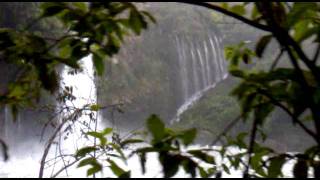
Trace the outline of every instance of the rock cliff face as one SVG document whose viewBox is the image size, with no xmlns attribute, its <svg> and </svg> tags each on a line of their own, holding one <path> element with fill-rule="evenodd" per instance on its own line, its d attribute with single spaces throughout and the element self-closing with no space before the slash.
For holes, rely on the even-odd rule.
<svg viewBox="0 0 320 180">
<path fill-rule="evenodd" d="M 205 9 L 183 4 L 171 3 L 147 3 L 142 7 L 151 13 L 157 19 L 157 24 L 153 25 L 149 25 L 149 29 L 140 36 L 128 39 L 121 49 L 119 54 L 109 61 L 106 65 L 106 75 L 97 81 L 98 88 L 98 101 L 103 105 L 111 104 L 124 103 L 124 113 L 115 112 L 109 109 L 103 112 L 103 116 L 112 124 L 116 126 L 131 129 L 139 128 L 145 121 L 148 116 L 153 113 L 160 115 L 163 119 L 169 122 L 175 117 L 179 108 L 193 99 L 202 91 L 209 88 L 222 80 L 226 73 L 226 64 L 223 58 L 223 41 L 220 30 L 212 23 L 211 12 Z"/>
</svg>

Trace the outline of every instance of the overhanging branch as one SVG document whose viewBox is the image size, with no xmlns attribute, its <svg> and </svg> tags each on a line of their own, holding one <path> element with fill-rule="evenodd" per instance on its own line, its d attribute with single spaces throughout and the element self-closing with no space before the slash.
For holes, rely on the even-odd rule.
<svg viewBox="0 0 320 180">
<path fill-rule="evenodd" d="M 234 18 L 247 24 L 252 26 L 256 28 L 264 31 L 271 32 L 271 30 L 268 26 L 261 24 L 258 23 L 248 19 L 235 13 L 234 13 L 216 5 L 203 2 L 199 2 L 191 1 L 190 2 L 186 1 L 184 2 L 179 2 L 182 3 L 189 4 L 198 6 L 207 8 L 213 10 L 214 10 L 221 13 Z"/>
</svg>

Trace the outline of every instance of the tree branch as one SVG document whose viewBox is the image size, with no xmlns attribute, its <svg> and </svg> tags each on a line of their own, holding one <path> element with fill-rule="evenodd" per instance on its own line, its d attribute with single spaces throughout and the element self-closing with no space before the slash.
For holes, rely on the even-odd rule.
<svg viewBox="0 0 320 180">
<path fill-rule="evenodd" d="M 252 157 L 251 156 L 251 155 L 253 152 L 254 145 L 257 131 L 258 123 L 258 119 L 256 118 L 254 118 L 253 124 L 250 137 L 250 142 L 248 152 L 248 162 L 246 166 L 246 168 L 243 175 L 244 178 L 248 178 L 249 176 L 249 171 Z"/>
<path fill-rule="evenodd" d="M 275 68 L 278 63 L 284 52 L 284 48 L 281 48 L 280 52 L 274 61 L 270 69 L 271 72 L 274 68 Z"/>
<path fill-rule="evenodd" d="M 222 137 L 223 136 L 233 128 L 240 119 L 241 121 L 241 117 L 243 116 L 240 115 L 237 117 L 226 126 L 223 130 L 210 145 L 210 146 L 214 146 Z"/>
<path fill-rule="evenodd" d="M 66 165 L 55 173 L 55 174 L 51 176 L 51 178 L 55 178 L 62 172 L 68 168 L 72 166 L 80 160 L 78 160 L 76 158 L 76 160 L 71 163 L 70 163 Z"/>
<path fill-rule="evenodd" d="M 57 135 L 60 131 L 64 125 L 67 121 L 67 119 L 65 119 L 64 122 L 61 123 L 54 133 L 49 140 L 47 144 L 43 155 L 41 161 L 39 173 L 39 178 L 43 178 L 44 166 L 45 166 L 46 158 L 48 154 L 52 144 Z"/>
<path fill-rule="evenodd" d="M 287 108 L 282 104 L 276 100 L 270 95 L 265 91 L 261 89 L 259 89 L 256 91 L 264 95 L 270 99 L 274 105 L 275 105 L 281 108 L 282 109 L 292 118 L 293 122 L 297 123 L 304 131 L 315 139 L 315 141 L 319 143 L 320 145 L 320 139 L 317 138 L 316 134 L 305 126 L 297 117 L 292 114 L 288 108 Z"/>
<path fill-rule="evenodd" d="M 320 52 L 320 42 L 317 47 L 317 49 L 312 61 L 313 61 L 314 64 L 316 64 L 316 62 L 319 56 Z"/>
<path fill-rule="evenodd" d="M 270 27 L 266 26 L 267 25 L 260 24 L 237 14 L 227 10 L 221 7 L 211 4 L 203 2 L 189 1 L 191 2 L 186 1 L 184 2 L 182 1 L 181 3 L 189 4 L 198 6 L 203 7 L 220 12 L 221 13 L 234 18 L 247 24 L 252 26 L 256 28 L 264 31 L 271 32 L 271 31 Z"/>
</svg>

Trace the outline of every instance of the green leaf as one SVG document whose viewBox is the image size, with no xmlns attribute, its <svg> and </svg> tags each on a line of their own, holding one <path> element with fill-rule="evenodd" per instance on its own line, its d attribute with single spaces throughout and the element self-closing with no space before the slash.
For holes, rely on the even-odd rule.
<svg viewBox="0 0 320 180">
<path fill-rule="evenodd" d="M 260 14 L 260 12 L 258 10 L 256 5 L 254 5 L 252 9 L 251 19 L 256 19 Z"/>
<path fill-rule="evenodd" d="M 257 56 L 261 58 L 265 49 L 271 40 L 273 36 L 271 35 L 267 35 L 262 37 L 261 37 L 259 41 L 257 42 L 255 50 Z"/>
<path fill-rule="evenodd" d="M 207 163 L 211 164 L 215 164 L 215 160 L 214 157 L 209 155 L 205 153 L 200 150 L 192 150 L 187 152 L 191 154 L 195 157 L 198 158 Z"/>
<path fill-rule="evenodd" d="M 234 6 L 230 7 L 232 8 L 228 8 L 233 12 L 239 15 L 244 15 L 246 12 L 245 7 L 242 5 L 236 5 Z"/>
<path fill-rule="evenodd" d="M 123 152 L 119 146 L 113 143 L 109 144 L 111 145 L 113 149 L 117 151 L 120 155 L 121 159 L 124 161 L 126 161 L 126 158 Z"/>
<path fill-rule="evenodd" d="M 89 176 L 94 174 L 102 170 L 102 165 L 97 162 L 90 165 L 94 166 L 92 167 L 91 168 L 87 170 L 87 176 Z"/>
<path fill-rule="evenodd" d="M 170 178 L 176 174 L 179 168 L 180 162 L 181 164 L 181 159 L 177 157 L 180 157 L 176 155 L 173 155 L 165 153 L 160 153 L 160 154 L 159 158 L 163 168 L 164 178 Z"/>
<path fill-rule="evenodd" d="M 198 168 L 200 175 L 201 178 L 208 178 L 209 177 L 208 173 L 204 170 L 205 169 L 199 166 Z"/>
<path fill-rule="evenodd" d="M 43 11 L 41 16 L 44 17 L 54 16 L 55 15 L 63 11 L 65 8 L 62 3 L 52 2 L 48 3 L 44 3 L 42 6 Z"/>
<path fill-rule="evenodd" d="M 282 167 L 285 162 L 286 161 L 285 156 L 281 155 L 279 156 L 278 156 L 271 158 L 269 167 L 268 168 L 268 177 L 271 178 L 275 178 L 279 177 L 282 173 L 281 174 Z"/>
<path fill-rule="evenodd" d="M 22 96 L 26 93 L 21 85 L 15 85 L 17 86 L 12 86 L 12 88 L 10 88 L 10 94 L 9 92 L 8 97 L 18 98 Z"/>
<path fill-rule="evenodd" d="M 147 127 L 149 131 L 150 131 L 153 136 L 153 137 L 156 142 L 161 140 L 164 137 L 165 133 L 165 126 L 164 124 L 157 115 L 153 114 L 147 120 Z"/>
<path fill-rule="evenodd" d="M 135 144 L 145 142 L 143 140 L 139 139 L 127 139 L 129 140 L 125 140 L 120 143 L 121 147 L 123 147 L 129 144 Z"/>
<path fill-rule="evenodd" d="M 85 147 L 80 149 L 76 152 L 76 156 L 79 157 L 83 157 L 87 155 L 87 154 L 92 152 L 98 149 L 94 147 Z"/>
<path fill-rule="evenodd" d="M 86 134 L 93 137 L 98 138 L 100 140 L 100 144 L 103 146 L 106 144 L 107 140 L 104 136 L 104 134 L 98 132 L 92 131 L 91 132 L 87 132 Z"/>
<path fill-rule="evenodd" d="M 265 152 L 261 152 L 259 153 L 255 153 L 253 157 L 252 155 L 251 164 L 252 169 L 254 169 L 258 174 L 264 176 L 262 177 L 266 177 L 267 176 L 265 172 L 263 171 L 262 166 L 263 159 L 262 158 L 269 153 Z"/>
<path fill-rule="evenodd" d="M 142 15 L 137 11 L 136 10 L 132 10 L 130 11 L 129 22 L 130 26 L 132 30 L 133 30 L 136 35 L 140 35 L 142 29 L 146 29 L 147 28 L 147 24 L 144 19 Z"/>
<path fill-rule="evenodd" d="M 136 151 L 138 153 L 144 153 L 157 152 L 157 149 L 156 149 L 152 147 L 147 147 L 145 148 L 141 148 Z"/>
<path fill-rule="evenodd" d="M 119 178 L 130 178 L 131 176 L 131 171 L 128 171 L 119 176 Z"/>
<path fill-rule="evenodd" d="M 246 142 L 245 144 L 245 139 L 244 138 L 249 134 L 245 132 L 241 132 L 243 133 L 239 133 L 236 139 L 236 144 L 239 148 L 246 149 L 247 147 Z"/>
<path fill-rule="evenodd" d="M 231 174 L 229 168 L 224 164 L 222 164 L 222 167 L 224 171 L 225 172 L 230 175 Z"/>
<path fill-rule="evenodd" d="M 291 11 L 287 14 L 287 18 L 286 27 L 289 28 L 293 26 L 298 22 L 299 22 L 304 18 L 306 18 L 306 16 L 309 16 L 313 14 L 313 12 L 317 11 L 318 5 L 317 7 L 317 3 L 313 2 L 309 2 L 297 3 L 297 2 L 293 4 L 293 7 Z"/>
<path fill-rule="evenodd" d="M 84 2 L 73 2 L 72 5 L 76 6 L 76 7 L 85 13 L 88 11 L 88 7 L 86 3 Z"/>
<path fill-rule="evenodd" d="M 294 28 L 294 34 L 293 36 L 295 40 L 299 43 L 300 43 L 306 39 L 307 39 L 313 35 L 318 35 L 320 29 L 319 26 L 311 27 L 309 27 L 309 22 L 307 21 L 299 21 L 301 22 L 297 22 Z"/>
<path fill-rule="evenodd" d="M 94 53 L 93 54 L 93 58 L 92 58 L 94 66 L 96 70 L 98 75 L 101 76 L 103 75 L 104 69 L 104 65 L 103 60 L 98 54 Z"/>
<path fill-rule="evenodd" d="M 113 130 L 113 128 L 106 128 L 100 133 L 105 136 L 106 135 L 110 134 Z"/>
<path fill-rule="evenodd" d="M 185 159 L 184 161 L 183 159 L 182 165 L 183 163 L 183 167 L 186 173 L 190 174 L 192 178 L 195 178 L 196 174 L 197 163 L 190 159 Z"/>
<path fill-rule="evenodd" d="M 90 106 L 90 110 L 93 111 L 99 111 L 101 107 L 99 106 L 101 105 L 95 104 L 94 104 Z"/>
<path fill-rule="evenodd" d="M 121 168 L 113 161 L 109 159 L 107 160 L 110 164 L 110 168 L 115 175 L 119 177 L 126 173 L 129 173 L 127 172 Z"/>
<path fill-rule="evenodd" d="M 141 13 L 148 17 L 153 23 L 156 23 L 156 20 L 149 12 L 145 11 L 141 11 Z"/>
<path fill-rule="evenodd" d="M 89 158 L 88 158 L 81 160 L 77 167 L 82 167 L 87 165 L 92 164 L 97 162 L 95 158 L 91 157 Z"/>
<path fill-rule="evenodd" d="M 177 137 L 181 138 L 185 146 L 186 144 L 186 146 L 192 143 L 196 137 L 197 133 L 197 130 L 194 128 L 190 129 L 182 132 L 182 134 Z"/>
<path fill-rule="evenodd" d="M 63 58 L 69 58 L 71 54 L 72 51 L 70 46 L 66 45 L 65 46 L 61 46 L 60 49 L 60 56 Z"/>
</svg>

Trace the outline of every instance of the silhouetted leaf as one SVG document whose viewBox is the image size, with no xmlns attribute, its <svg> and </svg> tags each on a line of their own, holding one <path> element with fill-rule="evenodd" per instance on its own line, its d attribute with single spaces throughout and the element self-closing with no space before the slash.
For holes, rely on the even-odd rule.
<svg viewBox="0 0 320 180">
<path fill-rule="evenodd" d="M 127 172 L 121 168 L 113 161 L 109 159 L 107 160 L 110 164 L 110 168 L 115 175 L 119 177 L 123 176 L 125 173 L 127 177 L 128 173 L 129 172 Z"/>
<path fill-rule="evenodd" d="M 294 165 L 293 170 L 293 174 L 295 178 L 307 178 L 308 176 L 308 165 L 306 160 L 299 158 L 298 159 L 298 160 L 296 164 Z"/>
<path fill-rule="evenodd" d="M 122 150 L 117 144 L 111 143 L 110 146 L 111 144 L 112 148 L 118 152 L 120 156 L 123 161 L 126 161 L 126 158 Z"/>
<path fill-rule="evenodd" d="M 228 174 L 230 174 L 230 171 L 228 167 L 224 164 L 222 164 L 222 167 L 225 173 L 226 172 Z"/>
<path fill-rule="evenodd" d="M 135 33 L 135 34 L 140 35 L 142 29 L 145 29 L 147 26 L 147 24 L 144 19 L 142 15 L 137 12 L 136 10 L 132 10 L 130 11 L 129 22 L 130 26 Z"/>
<path fill-rule="evenodd" d="M 175 156 L 168 154 L 160 153 L 160 157 L 159 157 L 163 168 L 164 178 L 169 178 L 175 175 L 177 172 L 179 168 L 180 162 L 181 164 L 181 159 L 178 159 L 177 156 Z"/>
<path fill-rule="evenodd" d="M 141 11 L 141 13 L 142 13 L 146 16 L 154 23 L 156 23 L 156 20 L 149 12 L 145 11 Z"/>
<path fill-rule="evenodd" d="M 199 167 L 198 167 L 201 179 L 202 178 L 208 178 L 209 177 L 208 173 L 203 169 L 205 168 Z"/>
<path fill-rule="evenodd" d="M 315 161 L 313 164 L 313 169 L 315 178 L 320 178 L 320 161 Z"/>
<path fill-rule="evenodd" d="M 65 8 L 61 2 L 51 2 L 49 3 L 45 3 L 42 5 L 43 11 L 41 16 L 43 17 L 47 17 L 55 15 L 63 11 Z"/>
<path fill-rule="evenodd" d="M 93 175 L 94 174 L 102 170 L 102 165 L 97 162 L 95 163 L 90 164 L 93 166 L 87 170 L 87 176 Z"/>
<path fill-rule="evenodd" d="M 94 151 L 98 149 L 94 147 L 85 147 L 80 149 L 76 152 L 76 156 L 78 157 L 82 157 L 85 156 L 89 153 Z"/>
<path fill-rule="evenodd" d="M 271 35 L 268 35 L 261 37 L 257 44 L 256 45 L 255 51 L 257 55 L 257 56 L 261 58 L 265 49 L 266 48 L 268 44 L 271 40 L 273 36 Z"/>
<path fill-rule="evenodd" d="M 278 156 L 271 158 L 269 167 L 268 168 L 268 177 L 271 178 L 275 178 L 279 177 L 282 173 L 281 174 L 282 167 L 285 162 L 286 161 L 285 156 L 281 155 L 279 156 Z"/>
<path fill-rule="evenodd" d="M 207 163 L 211 164 L 215 164 L 215 160 L 214 157 L 209 155 L 205 153 L 200 150 L 191 150 L 187 152 L 191 154 L 195 157 L 198 158 Z"/>
<path fill-rule="evenodd" d="M 90 132 L 85 133 L 88 135 L 99 139 L 102 146 L 104 146 L 106 144 L 107 140 L 104 136 L 104 134 L 98 132 L 92 131 Z"/>
<path fill-rule="evenodd" d="M 196 176 L 196 169 L 198 165 L 197 164 L 197 163 L 190 159 L 185 159 L 184 161 L 183 159 L 182 165 L 183 163 L 183 167 L 186 173 L 190 174 L 192 178 L 195 178 Z"/>
<path fill-rule="evenodd" d="M 121 142 L 121 146 L 123 147 L 129 144 L 135 144 L 145 142 L 143 140 L 139 139 L 127 139 L 129 140 L 125 140 Z"/>
<path fill-rule="evenodd" d="M 153 115 L 150 116 L 147 120 L 147 125 L 148 129 L 152 134 L 155 141 L 157 141 L 161 140 L 164 136 L 165 131 L 165 127 L 164 123 L 160 120 L 158 116 L 153 114 Z"/>
<path fill-rule="evenodd" d="M 91 157 L 89 158 L 88 158 L 81 160 L 77 167 L 81 167 L 95 163 L 96 163 L 96 159 L 92 157 Z"/>
<path fill-rule="evenodd" d="M 194 128 L 190 129 L 182 132 L 182 134 L 177 137 L 181 138 L 185 146 L 186 144 L 186 146 L 192 143 L 196 137 L 197 133 L 197 130 Z"/>
</svg>

